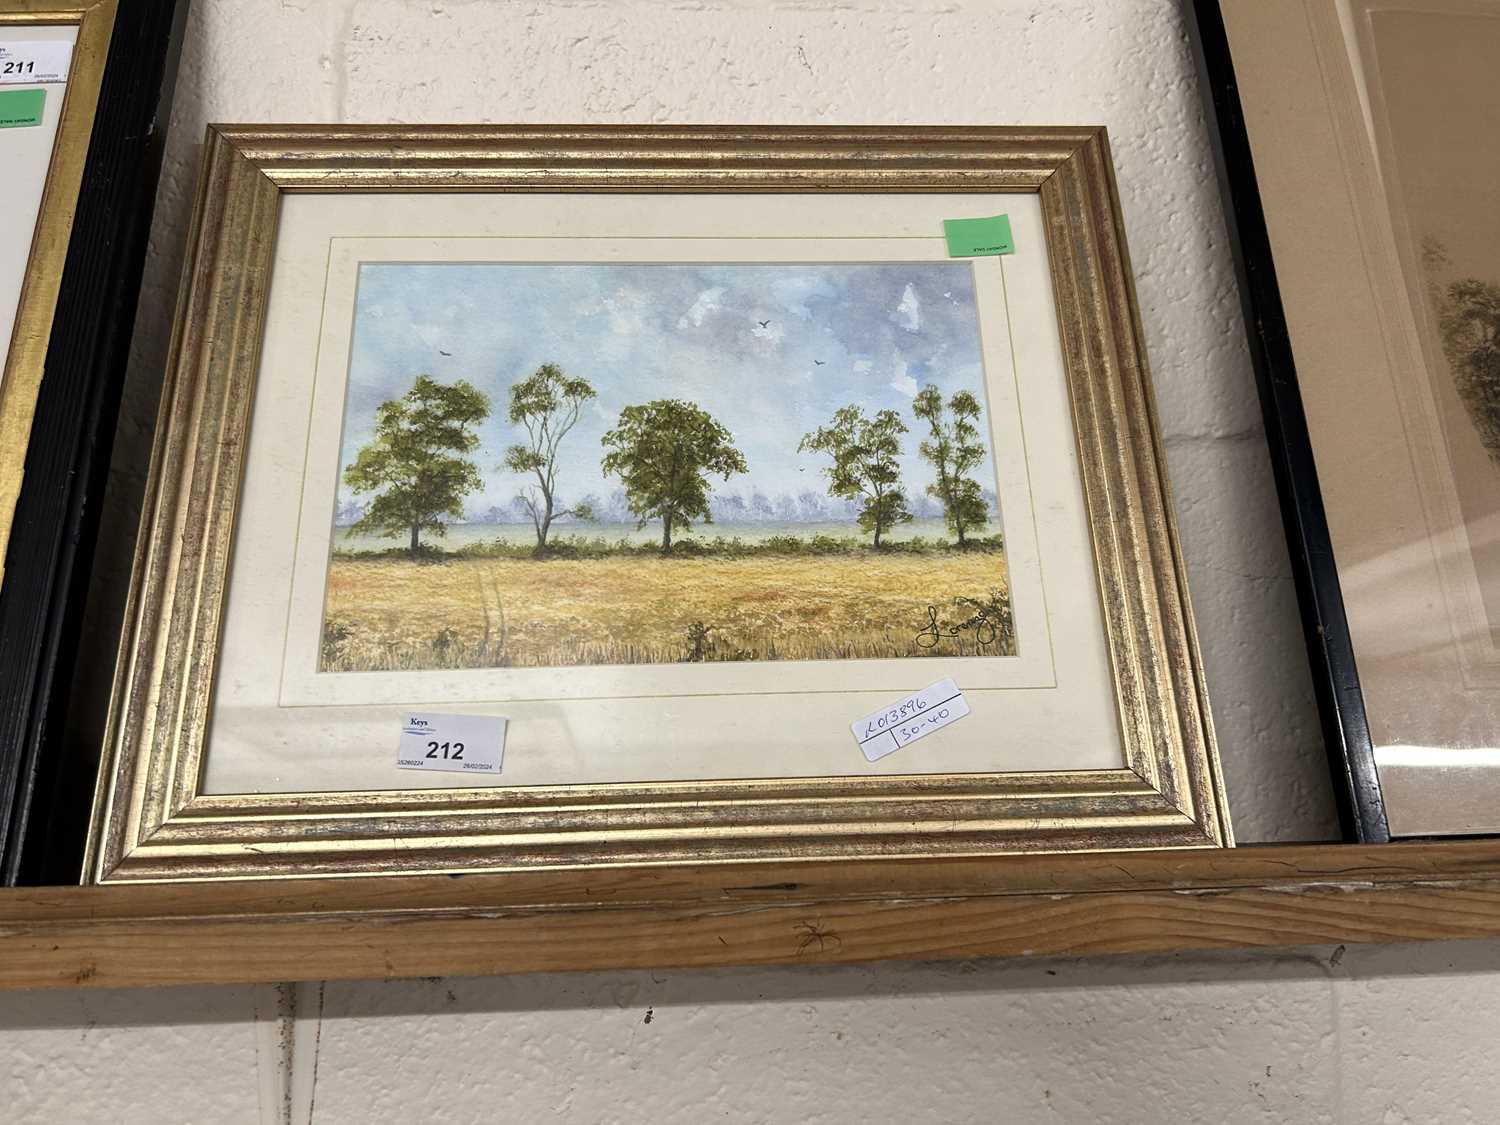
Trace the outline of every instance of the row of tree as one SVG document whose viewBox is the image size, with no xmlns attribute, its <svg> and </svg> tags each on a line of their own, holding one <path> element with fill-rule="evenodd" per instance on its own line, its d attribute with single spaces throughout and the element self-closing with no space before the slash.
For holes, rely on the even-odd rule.
<svg viewBox="0 0 1500 1125">
<path fill-rule="evenodd" d="M 412 557 L 419 556 L 422 532 L 444 533 L 447 523 L 463 517 L 463 497 L 481 487 L 480 473 L 469 456 L 478 444 L 477 428 L 491 413 L 488 397 L 464 380 L 446 385 L 420 374 L 407 393 L 378 407 L 374 437 L 344 470 L 344 481 L 356 493 L 372 496 L 351 526 L 351 532 L 407 536 Z M 659 399 L 622 409 L 617 425 L 603 436 L 602 472 L 619 478 L 624 506 L 642 528 L 652 519 L 662 522 L 662 552 L 670 554 L 674 532 L 688 530 L 694 520 L 712 522 L 716 513 L 709 478 L 726 480 L 749 470 L 729 431 L 698 405 L 675 399 Z M 598 517 L 598 502 L 588 499 L 564 506 L 559 496 L 558 462 L 563 443 L 596 393 L 591 384 L 548 362 L 509 389 L 508 419 L 525 437 L 505 450 L 503 467 L 530 479 L 512 503 L 534 527 L 538 553 L 545 553 L 553 524 L 560 520 L 592 520 Z M 914 504 L 901 480 L 899 461 L 908 427 L 899 412 L 884 409 L 869 417 L 855 404 L 837 410 L 830 424 L 802 437 L 797 450 L 828 455 L 828 493 L 880 546 L 884 534 L 913 518 Z M 918 451 L 934 468 L 937 477 L 926 489 L 961 546 L 989 520 L 990 499 L 972 475 L 984 456 L 978 400 L 968 392 L 957 392 L 945 402 L 936 387 L 927 386 L 914 399 L 912 413 L 928 427 Z"/>
<path fill-rule="evenodd" d="M 832 423 L 804 436 L 797 449 L 827 454 L 833 462 L 827 471 L 831 495 L 859 503 L 858 522 L 862 529 L 873 534 L 874 546 L 879 547 L 884 533 L 914 517 L 900 476 L 901 438 L 909 429 L 898 411 L 885 409 L 868 418 L 859 406 L 851 404 L 836 411 Z M 927 493 L 941 504 L 947 524 L 962 548 L 969 534 L 986 524 L 989 512 L 979 484 L 971 475 L 985 455 L 978 424 L 980 409 L 977 399 L 967 391 L 956 392 L 945 404 L 938 389 L 929 385 L 914 396 L 913 413 L 928 424 L 929 436 L 919 443 L 919 452 L 936 470 L 937 480 L 927 486 Z"/>
</svg>

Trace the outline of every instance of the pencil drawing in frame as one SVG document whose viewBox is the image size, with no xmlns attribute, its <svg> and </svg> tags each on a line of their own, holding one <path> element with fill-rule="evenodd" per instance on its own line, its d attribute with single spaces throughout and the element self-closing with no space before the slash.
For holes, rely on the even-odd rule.
<svg viewBox="0 0 1500 1125">
<path fill-rule="evenodd" d="M 1230 835 L 1103 129 L 976 128 L 222 127 L 211 129 L 118 670 L 87 877 L 100 881 L 478 870 L 583 865 L 1224 846 Z M 500 774 L 399 769 L 396 741 L 415 716 L 452 714 L 508 720 Z M 971 713 L 873 762 L 850 733 L 852 721 L 948 678 Z M 942 220 L 1007 213 L 1017 236 L 1013 255 L 949 257 Z"/>
<path fill-rule="evenodd" d="M 1341 796 L 1347 835 L 1360 840 L 1500 833 L 1500 407 L 1496 338 L 1500 323 L 1500 226 L 1493 203 L 1500 161 L 1484 138 L 1500 117 L 1492 76 L 1500 56 L 1500 7 L 1488 0 L 1279 0 L 1195 5 L 1217 44 L 1218 90 L 1232 91 L 1236 111 L 1220 123 L 1241 157 L 1236 219 L 1262 227 L 1250 264 L 1252 277 L 1278 291 L 1257 302 L 1253 319 L 1276 353 L 1267 415 L 1290 435 L 1275 454 L 1296 464 L 1282 479 L 1295 551 L 1313 613 L 1305 614 Z"/>
</svg>

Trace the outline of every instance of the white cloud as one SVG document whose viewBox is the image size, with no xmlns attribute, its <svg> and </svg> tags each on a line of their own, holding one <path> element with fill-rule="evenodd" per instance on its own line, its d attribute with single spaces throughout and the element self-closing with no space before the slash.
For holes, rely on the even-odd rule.
<svg viewBox="0 0 1500 1125">
<path fill-rule="evenodd" d="M 872 361 L 865 359 L 860 359 L 853 362 L 852 367 L 853 373 L 862 375 L 869 373 L 872 369 L 873 365 Z"/>
<path fill-rule="evenodd" d="M 908 374 L 907 363 L 898 357 L 893 360 L 893 376 L 888 385 L 900 393 L 914 399 L 919 390 L 919 386 L 915 379 Z"/>
<path fill-rule="evenodd" d="M 603 299 L 603 305 L 609 316 L 612 330 L 617 336 L 637 336 L 646 329 L 646 314 L 649 304 L 648 296 L 640 290 L 622 286 L 612 295 Z"/>
<path fill-rule="evenodd" d="M 409 330 L 429 348 L 447 347 L 451 342 L 452 330 L 450 326 L 441 325 L 428 322 L 413 322 L 408 325 Z"/>
<path fill-rule="evenodd" d="M 703 290 L 698 294 L 692 306 L 679 318 L 678 327 L 682 331 L 689 327 L 701 327 L 705 319 L 722 309 L 722 297 L 726 291 L 724 287 L 712 287 Z"/>
<path fill-rule="evenodd" d="M 793 275 L 776 278 L 770 286 L 770 298 L 785 312 L 803 320 L 810 320 L 813 315 L 808 300 L 825 292 L 825 282 L 807 273 L 798 273 Z"/>
<path fill-rule="evenodd" d="M 583 299 L 573 303 L 572 312 L 580 317 L 608 316 L 612 333 L 637 335 L 647 327 L 646 314 L 649 304 L 648 296 L 640 290 L 622 286 L 613 293 L 597 300 Z"/>
<path fill-rule="evenodd" d="M 576 301 L 572 306 L 572 314 L 581 318 L 607 317 L 610 331 L 601 335 L 594 349 L 598 355 L 617 360 L 622 359 L 638 342 L 641 336 L 652 328 L 649 316 L 651 305 L 650 297 L 642 290 L 622 285 L 612 293 L 595 300 L 587 298 Z"/>
<path fill-rule="evenodd" d="M 921 325 L 920 302 L 912 284 L 908 283 L 904 289 L 901 301 L 891 315 L 894 321 L 909 332 L 916 332 L 920 330 Z"/>
</svg>

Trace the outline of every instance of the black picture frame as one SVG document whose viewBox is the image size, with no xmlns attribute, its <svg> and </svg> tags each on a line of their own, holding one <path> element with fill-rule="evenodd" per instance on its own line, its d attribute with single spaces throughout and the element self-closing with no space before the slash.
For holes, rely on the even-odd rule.
<svg viewBox="0 0 1500 1125">
<path fill-rule="evenodd" d="M 188 0 L 121 0 L 115 18 L 46 355 L 0 591 L 0 884 L 77 881 L 47 854 L 63 771 L 62 732 L 138 298 Z"/>
<path fill-rule="evenodd" d="M 1390 837 L 1358 675 L 1269 238 L 1224 21 L 1219 0 L 1184 0 L 1210 131 L 1270 453 L 1341 826 L 1346 839 L 1363 843 L 1388 843 Z"/>
</svg>

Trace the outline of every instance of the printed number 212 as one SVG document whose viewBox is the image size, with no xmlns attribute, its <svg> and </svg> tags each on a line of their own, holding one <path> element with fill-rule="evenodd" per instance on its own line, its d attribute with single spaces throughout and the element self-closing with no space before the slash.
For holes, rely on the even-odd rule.
<svg viewBox="0 0 1500 1125">
<path fill-rule="evenodd" d="M 442 759 L 453 760 L 462 760 L 464 746 L 463 742 L 447 742 L 439 743 L 435 741 L 428 741 L 428 751 L 425 757 L 429 759 L 438 758 L 440 750 Z"/>
</svg>

